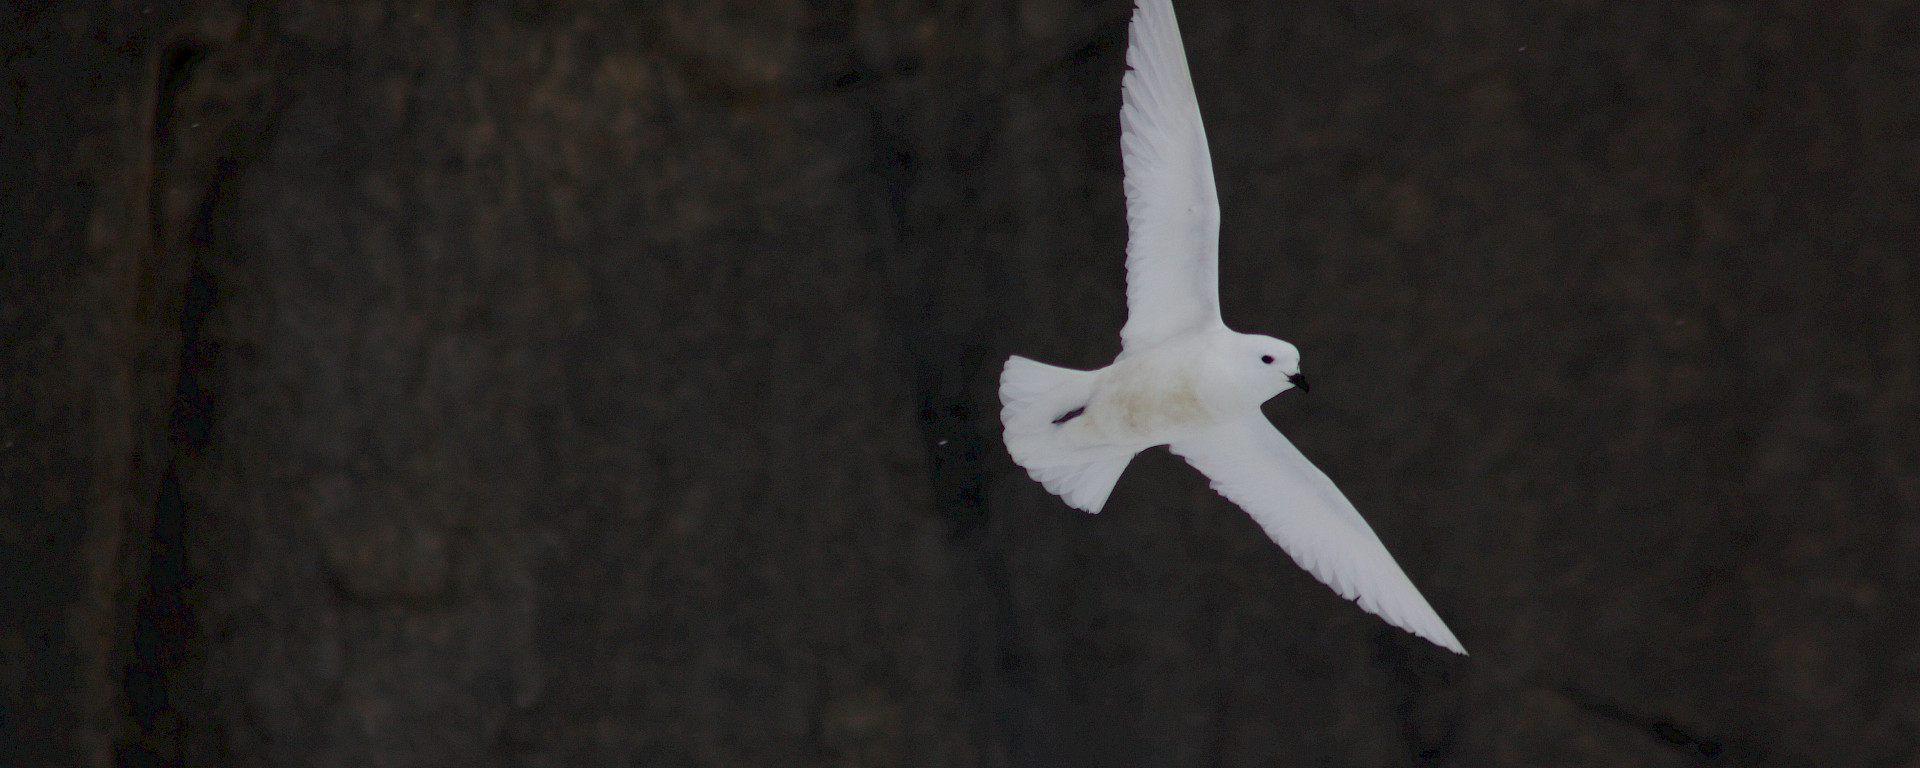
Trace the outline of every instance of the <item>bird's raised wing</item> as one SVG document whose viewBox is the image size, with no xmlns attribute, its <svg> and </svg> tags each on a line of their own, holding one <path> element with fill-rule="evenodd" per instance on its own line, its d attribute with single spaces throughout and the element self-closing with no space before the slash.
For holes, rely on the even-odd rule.
<svg viewBox="0 0 1920 768">
<path fill-rule="evenodd" d="M 1456 638 L 1409 580 L 1362 517 L 1326 475 L 1316 468 L 1259 411 L 1170 446 L 1171 450 L 1208 476 L 1215 490 L 1245 510 L 1296 562 L 1339 594 L 1389 622 L 1449 650 L 1465 654 Z"/>
<path fill-rule="evenodd" d="M 1219 209 L 1208 148 L 1171 0 L 1140 0 L 1130 25 L 1120 118 L 1129 239 L 1127 249 L 1128 319 L 1122 330 L 1123 352 L 1144 350 L 1180 332 L 1220 322 L 1217 268 Z"/>
</svg>

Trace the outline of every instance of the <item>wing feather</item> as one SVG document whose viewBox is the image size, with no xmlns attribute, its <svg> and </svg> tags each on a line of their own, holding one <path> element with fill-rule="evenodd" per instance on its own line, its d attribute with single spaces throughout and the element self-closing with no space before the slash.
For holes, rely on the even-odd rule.
<svg viewBox="0 0 1920 768">
<path fill-rule="evenodd" d="M 1248 416 L 1169 447 L 1210 478 L 1213 489 L 1245 510 L 1296 562 L 1341 595 L 1392 624 L 1463 655 L 1462 646 L 1393 559 L 1367 523 L 1327 476 L 1314 466 L 1258 411 Z"/>
<path fill-rule="evenodd" d="M 1124 351 L 1140 351 L 1190 329 L 1220 324 L 1217 265 L 1219 210 L 1209 152 L 1180 34 L 1170 0 L 1140 0 L 1130 24 L 1121 121 L 1129 238 L 1127 247 L 1128 319 L 1121 333 Z"/>
</svg>

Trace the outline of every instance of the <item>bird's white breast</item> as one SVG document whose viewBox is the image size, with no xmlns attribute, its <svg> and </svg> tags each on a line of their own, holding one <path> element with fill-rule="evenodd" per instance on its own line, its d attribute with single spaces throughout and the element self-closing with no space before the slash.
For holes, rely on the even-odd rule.
<svg viewBox="0 0 1920 768">
<path fill-rule="evenodd" d="M 1086 429 L 1111 442 L 1155 445 L 1170 442 L 1198 432 L 1221 422 L 1230 412 L 1232 398 L 1217 375 L 1211 376 L 1205 353 L 1207 345 L 1199 343 L 1179 344 L 1167 344 L 1138 355 L 1124 357 L 1102 371 L 1086 411 Z"/>
</svg>

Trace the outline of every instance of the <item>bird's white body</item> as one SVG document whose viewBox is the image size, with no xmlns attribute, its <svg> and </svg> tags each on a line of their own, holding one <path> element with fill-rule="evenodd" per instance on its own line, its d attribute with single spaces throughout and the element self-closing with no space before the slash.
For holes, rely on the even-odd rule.
<svg viewBox="0 0 1920 768">
<path fill-rule="evenodd" d="M 1062 425 L 1084 434 L 1085 438 L 1146 447 L 1163 444 L 1205 429 L 1235 412 L 1248 396 L 1228 381 L 1208 374 L 1204 344 L 1164 344 L 1143 355 L 1119 360 L 1098 371 L 1084 418 Z"/>
<path fill-rule="evenodd" d="M 1261 401 L 1228 377 L 1215 375 L 1209 352 L 1219 341 L 1223 328 L 1214 333 L 1196 335 L 1160 345 L 1144 353 L 1119 359 L 1096 373 L 1084 416 L 1060 425 L 1070 441 L 1147 446 L 1166 444 L 1202 430 L 1243 411 L 1250 401 L 1256 408 Z"/>
<path fill-rule="evenodd" d="M 1303 382 L 1297 349 L 1283 340 L 1231 331 L 1220 320 L 1217 292 L 1218 207 L 1204 134 L 1170 0 L 1140 0 L 1130 27 L 1121 119 L 1128 216 L 1128 321 L 1121 331 L 1123 351 L 1110 366 L 1094 371 L 1076 371 L 1012 356 L 1003 370 L 1000 389 L 1004 441 L 1010 454 L 1035 480 L 1076 508 L 1098 513 L 1134 454 L 1164 444 L 1208 476 L 1216 490 L 1246 510 L 1304 568 L 1364 609 L 1452 651 L 1465 652 L 1344 495 L 1264 418 L 1259 404 Z"/>
<path fill-rule="evenodd" d="M 1020 458 L 1046 463 L 1045 455 L 1122 447 L 1135 451 L 1179 441 L 1240 416 L 1290 386 L 1287 375 L 1297 375 L 1297 354 L 1290 345 L 1276 339 L 1235 333 L 1221 325 L 1182 334 L 1141 352 L 1121 354 L 1110 366 L 1086 373 L 1071 386 L 1048 390 L 1061 401 L 1053 408 L 1033 409 L 1009 431 L 1009 447 Z M 1029 361 L 1017 357 L 1010 370 L 1019 371 Z M 1042 365 L 1041 370 L 1064 371 Z M 1273 363 L 1254 362 L 1264 357 Z"/>
</svg>

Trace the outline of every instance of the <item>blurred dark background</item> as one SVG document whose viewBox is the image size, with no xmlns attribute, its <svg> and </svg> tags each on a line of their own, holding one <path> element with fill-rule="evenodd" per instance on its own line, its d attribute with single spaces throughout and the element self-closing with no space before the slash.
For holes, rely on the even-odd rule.
<svg viewBox="0 0 1920 768">
<path fill-rule="evenodd" d="M 1920 8 L 1907 1 L 1182 0 L 1178 4 L 1224 204 L 1223 299 L 1229 324 L 1297 342 L 1316 389 L 1271 402 L 1267 413 L 1344 488 L 1474 656 L 1461 659 L 1387 626 L 1319 585 L 1164 450 L 1142 456 L 1098 517 L 1069 510 L 1012 466 L 999 442 L 995 380 L 1007 354 L 1096 368 L 1118 351 L 1125 236 L 1117 138 L 1128 0 L 664 0 L 644 3 L 220 2 L 7 3 L 0 108 L 0 401 L 0 749 L 21 766 L 1920 766 Z"/>
</svg>

